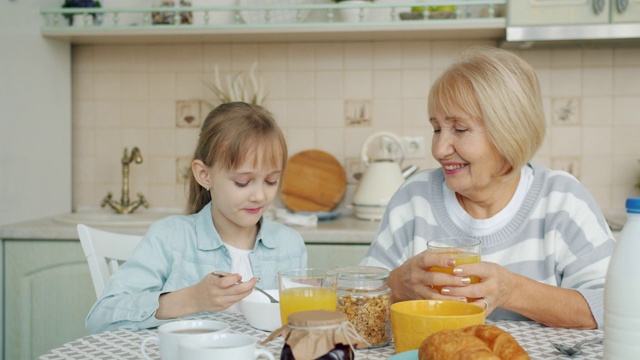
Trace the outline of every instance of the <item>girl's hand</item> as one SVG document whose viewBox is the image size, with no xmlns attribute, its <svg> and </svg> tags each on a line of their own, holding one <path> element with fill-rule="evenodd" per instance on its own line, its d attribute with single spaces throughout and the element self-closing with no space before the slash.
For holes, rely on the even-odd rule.
<svg viewBox="0 0 640 360">
<path fill-rule="evenodd" d="M 223 310 L 234 304 L 250 294 L 257 282 L 257 278 L 252 278 L 245 282 L 241 282 L 241 276 L 237 274 L 233 274 L 216 272 L 208 274 L 197 284 L 193 286 L 195 296 L 194 300 L 198 307 L 202 311 L 213 312 Z"/>
</svg>

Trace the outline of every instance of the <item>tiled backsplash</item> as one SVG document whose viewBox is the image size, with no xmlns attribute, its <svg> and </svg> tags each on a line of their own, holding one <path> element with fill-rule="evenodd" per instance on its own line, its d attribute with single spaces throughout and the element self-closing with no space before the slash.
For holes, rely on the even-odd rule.
<svg viewBox="0 0 640 360">
<path fill-rule="evenodd" d="M 425 136 L 426 158 L 405 160 L 405 165 L 414 164 L 424 168 L 437 166 L 430 154 L 431 131 L 426 112 L 426 97 L 431 83 L 461 50 L 470 45 L 497 45 L 490 42 L 436 41 L 407 41 L 403 42 L 350 42 L 228 45 L 224 44 L 81 46 L 73 47 L 73 204 L 75 209 L 95 208 L 110 190 L 118 200 L 122 187 L 122 168 L 120 162 L 124 148 L 139 147 L 144 159 L 143 164 L 132 164 L 130 170 L 130 190 L 132 198 L 138 192 L 144 193 L 152 207 L 183 209 L 186 203 L 185 173 L 188 169 L 202 119 L 217 99 L 206 83 L 214 80 L 216 64 L 222 75 L 248 72 L 254 62 L 258 62 L 257 74 L 264 80 L 267 93 L 266 107 L 275 114 L 287 137 L 290 155 L 312 148 L 328 151 L 350 169 L 357 165 L 362 144 L 369 135 L 381 130 L 391 131 L 401 136 Z M 543 165 L 570 171 L 582 181 L 605 210 L 623 211 L 625 198 L 640 195 L 640 190 L 634 187 L 640 175 L 640 114 L 640 49 L 609 48 L 573 49 L 529 50 L 517 52 L 535 67 L 540 78 L 549 125 L 546 140 L 533 161 Z M 356 185 L 351 177 L 344 203 L 349 203 Z"/>
</svg>

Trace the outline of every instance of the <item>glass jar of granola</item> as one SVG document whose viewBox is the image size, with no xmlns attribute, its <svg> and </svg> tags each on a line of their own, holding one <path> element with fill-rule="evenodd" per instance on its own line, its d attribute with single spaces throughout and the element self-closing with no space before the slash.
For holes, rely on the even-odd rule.
<svg viewBox="0 0 640 360">
<path fill-rule="evenodd" d="M 345 313 L 348 319 L 362 338 L 368 342 L 368 347 L 373 348 L 387 345 L 392 337 L 390 317 L 391 294 L 387 282 L 389 270 L 379 267 L 367 266 L 337 267 L 338 278 L 337 289 L 337 311 Z"/>
</svg>

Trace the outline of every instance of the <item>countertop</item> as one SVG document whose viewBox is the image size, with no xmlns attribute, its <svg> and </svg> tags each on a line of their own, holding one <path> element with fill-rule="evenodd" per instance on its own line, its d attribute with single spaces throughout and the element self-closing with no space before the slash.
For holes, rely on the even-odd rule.
<svg viewBox="0 0 640 360">
<path fill-rule="evenodd" d="M 364 244 L 369 244 L 373 241 L 380 222 L 355 219 L 352 215 L 344 215 L 332 220 L 318 221 L 317 227 L 290 226 L 299 231 L 306 243 Z M 0 238 L 5 239 L 28 240 L 32 239 L 53 240 L 59 240 L 78 239 L 75 223 L 59 221 L 60 216 L 53 216 L 40 219 L 16 223 L 0 227 Z M 145 233 L 148 226 L 136 225 L 94 226 L 108 231 L 141 235 Z"/>
</svg>

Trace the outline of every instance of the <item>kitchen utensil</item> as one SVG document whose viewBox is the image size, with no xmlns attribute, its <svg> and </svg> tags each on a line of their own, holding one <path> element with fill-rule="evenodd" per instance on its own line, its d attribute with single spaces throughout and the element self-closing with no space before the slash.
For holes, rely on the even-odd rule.
<svg viewBox="0 0 640 360">
<path fill-rule="evenodd" d="M 260 292 L 268 297 L 271 303 L 278 303 L 279 301 L 273 297 L 264 290 L 256 286 L 254 286 L 254 289 Z M 214 272 L 210 273 L 218 277 L 225 277 L 225 275 L 220 273 Z M 238 281 L 237 284 L 241 284 L 242 282 L 243 281 Z"/>
<path fill-rule="evenodd" d="M 410 167 L 404 170 L 400 167 L 404 157 L 401 140 L 398 136 L 390 132 L 376 132 L 364 142 L 361 152 L 361 157 L 367 169 L 360 180 L 353 199 L 354 213 L 357 218 L 369 220 L 380 220 L 390 199 L 407 177 L 416 171 L 418 167 Z M 376 156 L 369 156 L 370 146 L 376 140 L 380 140 Z"/>
<path fill-rule="evenodd" d="M 256 290 L 261 293 L 268 297 L 270 303 L 279 303 L 279 301 L 266 291 L 256 286 L 254 286 L 254 290 Z"/>
<path fill-rule="evenodd" d="M 582 352 L 581 347 L 588 344 L 600 344 L 603 342 L 603 338 L 595 338 L 597 339 L 586 340 L 578 343 L 572 346 L 564 344 L 552 343 L 555 348 L 562 353 L 570 356 L 579 354 Z"/>
<path fill-rule="evenodd" d="M 289 159 L 282 180 L 282 186 L 280 194 L 282 201 L 287 208 L 295 212 L 300 211 L 331 211 L 337 206 L 344 196 L 346 187 L 346 174 L 341 164 L 335 157 L 328 153 L 320 150 L 308 150 L 297 153 Z"/>
</svg>

